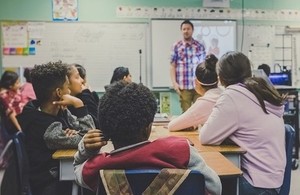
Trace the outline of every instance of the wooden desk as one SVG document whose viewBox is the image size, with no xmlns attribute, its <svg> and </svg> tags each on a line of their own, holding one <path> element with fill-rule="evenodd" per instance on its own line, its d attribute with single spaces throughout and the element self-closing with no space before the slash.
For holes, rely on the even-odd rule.
<svg viewBox="0 0 300 195">
<path fill-rule="evenodd" d="M 221 153 L 228 159 L 238 167 L 240 168 L 241 166 L 241 155 L 246 152 L 246 151 L 239 147 L 240 146 L 230 145 L 224 145 L 214 146 L 202 145 L 199 138 L 199 132 L 198 130 L 188 131 L 179 131 L 171 132 L 166 128 L 162 126 L 154 126 L 151 133 L 150 138 L 151 141 L 160 137 L 173 136 L 185 137 L 189 139 L 194 145 L 195 148 L 200 152 L 219 152 Z"/>
<path fill-rule="evenodd" d="M 216 151 L 199 151 L 201 155 L 207 164 L 209 166 L 216 172 L 221 179 L 224 190 L 226 187 L 226 195 L 229 189 L 231 193 L 229 194 L 238 194 L 238 176 L 242 175 L 242 171 L 224 156 L 220 153 Z M 73 149 L 67 150 L 58 150 L 54 153 L 52 157 L 60 161 L 60 174 L 59 176 L 60 180 L 65 180 L 74 181 L 75 177 L 73 165 L 74 156 L 77 150 Z M 75 182 L 73 182 L 72 195 L 77 195 L 78 187 Z M 104 150 L 109 150 L 110 146 Z M 230 181 L 227 183 L 229 177 Z"/>
<path fill-rule="evenodd" d="M 59 167 L 59 180 L 62 181 L 73 181 L 72 188 L 72 195 L 78 195 L 78 192 L 79 188 L 75 181 L 75 177 L 74 170 L 73 166 L 74 156 L 77 150 L 78 149 L 65 149 L 63 150 L 57 150 L 52 156 L 53 159 L 58 159 L 59 161 L 60 166 Z"/>
<path fill-rule="evenodd" d="M 200 152 L 201 155 L 209 167 L 210 166 L 220 177 L 237 176 L 242 175 L 242 171 L 237 167 L 234 165 L 220 153 L 218 152 Z M 77 150 L 73 149 L 68 149 L 70 150 L 58 150 L 52 155 L 53 159 L 59 159 L 60 161 L 60 165 L 62 165 L 60 173 L 60 180 L 74 180 L 75 178 L 73 166 L 74 156 Z"/>
<path fill-rule="evenodd" d="M 189 139 L 194 145 L 194 146 L 199 152 L 207 164 L 209 166 L 218 174 L 221 179 L 224 190 L 226 187 L 226 194 L 228 191 L 228 185 L 230 185 L 229 190 L 231 194 L 238 194 L 238 177 L 243 174 L 240 168 L 240 155 L 246 151 L 237 146 L 208 146 L 200 144 L 199 134 L 198 130 L 192 131 L 185 131 L 171 132 L 167 129 L 162 126 L 153 126 L 151 134 L 149 139 L 154 140 L 158 138 L 169 136 L 174 136 L 185 137 Z M 67 150 L 58 150 L 51 156 L 55 159 L 59 159 L 60 163 L 60 174 L 59 176 L 60 180 L 65 180 L 74 181 L 75 177 L 74 172 L 73 165 L 74 155 L 77 150 L 73 149 Z M 113 148 L 111 142 L 108 142 L 108 145 L 102 148 L 102 151 L 110 152 Z M 72 194 L 76 195 L 78 191 L 78 187 L 74 182 L 73 185 Z"/>
</svg>

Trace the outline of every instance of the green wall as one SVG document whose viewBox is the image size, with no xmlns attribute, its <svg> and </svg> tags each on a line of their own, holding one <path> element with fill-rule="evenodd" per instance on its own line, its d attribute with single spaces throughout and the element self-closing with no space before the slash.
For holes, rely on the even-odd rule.
<svg viewBox="0 0 300 195">
<path fill-rule="evenodd" d="M 116 17 L 116 8 L 119 6 L 133 6 L 166 7 L 202 7 L 202 0 L 78 0 L 79 8 L 79 21 L 94 22 L 125 22 L 134 21 L 148 22 L 148 19 L 120 18 Z M 43 21 L 52 21 L 52 0 L 0 0 L 0 21 L 7 20 Z M 230 2 L 231 8 L 240 9 L 244 8 L 247 9 L 273 9 L 277 10 L 284 9 L 292 9 L 290 10 L 300 9 L 300 3 L 296 0 L 244 0 L 244 4 L 242 0 L 231 0 Z M 177 94 L 171 91 L 171 113 L 177 115 L 181 113 Z M 1 54 L 0 57 L 0 68 L 2 66 Z M 268 21 L 263 21 L 259 23 L 268 23 Z"/>
<path fill-rule="evenodd" d="M 146 6 L 169 7 L 202 7 L 202 0 L 78 0 L 79 8 L 79 20 L 83 21 L 132 21 L 135 19 L 120 19 L 115 16 L 116 7 L 121 5 L 126 6 Z M 52 7 L 52 0 L 0 0 L 0 20 L 23 20 L 46 21 L 52 21 L 52 15 L 51 11 Z M 244 7 L 250 9 L 300 9 L 300 3 L 296 0 L 244 0 Z M 230 0 L 231 8 L 241 9 L 243 0 Z"/>
</svg>

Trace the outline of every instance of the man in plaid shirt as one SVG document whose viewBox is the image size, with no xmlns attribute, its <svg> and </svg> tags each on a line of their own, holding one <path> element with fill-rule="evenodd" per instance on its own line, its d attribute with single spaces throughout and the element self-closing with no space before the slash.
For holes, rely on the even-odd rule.
<svg viewBox="0 0 300 195">
<path fill-rule="evenodd" d="M 174 90 L 177 92 L 180 97 L 181 107 L 184 113 L 199 96 L 195 90 L 194 87 L 195 70 L 198 64 L 199 64 L 205 60 L 206 55 L 205 51 L 205 47 L 192 37 L 194 29 L 193 24 L 188 20 L 184 20 L 181 24 L 180 28 L 183 35 L 183 40 L 176 42 L 173 46 L 171 54 L 171 62 L 170 73 L 173 86 Z"/>
</svg>

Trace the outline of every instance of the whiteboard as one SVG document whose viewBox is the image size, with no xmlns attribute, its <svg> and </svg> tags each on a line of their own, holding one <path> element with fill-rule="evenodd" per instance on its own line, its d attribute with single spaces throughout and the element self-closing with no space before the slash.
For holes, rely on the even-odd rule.
<svg viewBox="0 0 300 195">
<path fill-rule="evenodd" d="M 83 23 L 79 22 L 73 23 L 37 22 L 26 22 L 27 28 L 28 45 L 35 48 L 35 54 L 31 55 L 2 55 L 2 67 L 32 67 L 36 64 L 46 63 L 50 61 L 56 61 L 60 60 L 65 63 L 75 63 L 83 65 L 87 71 L 87 80 L 92 89 L 98 91 L 104 91 L 104 86 L 109 84 L 113 71 L 116 67 L 121 66 L 128 67 L 134 81 L 139 83 L 140 75 L 143 83 L 147 85 L 146 72 L 146 57 L 147 23 Z M 5 39 L 13 40 L 19 37 L 21 33 L 15 33 L 7 32 L 4 38 L 2 46 L 6 43 Z M 16 42 L 10 41 L 16 45 Z M 1 32 L 5 31 L 4 27 Z"/>
<path fill-rule="evenodd" d="M 151 20 L 151 34 L 152 76 L 152 88 L 167 87 L 172 87 L 170 76 L 170 58 L 172 46 L 175 42 L 182 39 L 182 35 L 180 30 L 180 26 L 183 20 Z M 217 39 L 218 41 L 219 53 L 215 56 L 219 57 L 228 51 L 236 51 L 236 41 L 237 37 L 236 32 L 237 30 L 236 21 L 220 20 L 191 20 L 194 26 L 194 32 L 193 37 L 204 45 L 206 49 L 206 53 L 208 53 L 211 46 L 212 39 Z"/>
</svg>

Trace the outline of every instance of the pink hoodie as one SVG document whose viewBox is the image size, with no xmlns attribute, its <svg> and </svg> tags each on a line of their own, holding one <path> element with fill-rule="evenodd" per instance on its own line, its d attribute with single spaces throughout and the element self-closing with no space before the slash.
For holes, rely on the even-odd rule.
<svg viewBox="0 0 300 195">
<path fill-rule="evenodd" d="M 200 131 L 200 138 L 202 144 L 220 145 L 226 138 L 230 138 L 234 142 L 247 151 L 242 157 L 242 162 L 241 164 L 244 178 L 251 184 L 256 187 L 267 188 L 277 188 L 281 186 L 283 181 L 285 167 L 286 163 L 285 146 L 285 134 L 283 117 L 284 107 L 282 106 L 275 106 L 267 102 L 265 102 L 266 107 L 269 114 L 264 113 L 256 97 L 249 91 L 245 88 L 237 84 L 238 85 L 232 85 L 227 87 L 224 92 L 218 100 L 209 118 Z"/>
<path fill-rule="evenodd" d="M 211 113 L 214 106 L 217 100 L 220 96 L 223 91 L 224 90 L 218 87 L 219 88 L 214 88 L 207 91 L 204 95 L 204 96 L 198 98 L 196 102 L 186 111 L 178 117 L 170 121 L 168 125 L 168 129 L 171 131 L 176 131 L 193 126 L 194 128 L 205 123 Z"/>
</svg>

